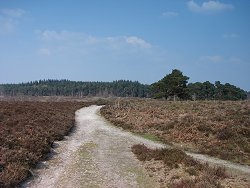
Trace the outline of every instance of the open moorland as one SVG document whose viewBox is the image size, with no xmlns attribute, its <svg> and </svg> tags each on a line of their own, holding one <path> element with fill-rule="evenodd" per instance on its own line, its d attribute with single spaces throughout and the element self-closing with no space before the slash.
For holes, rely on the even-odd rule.
<svg viewBox="0 0 250 188">
<path fill-rule="evenodd" d="M 1 101 L 0 104 L 0 187 L 14 187 L 31 175 L 32 175 L 32 168 L 36 165 L 38 161 L 46 159 L 46 158 L 54 141 L 63 139 L 63 136 L 68 134 L 74 125 L 75 111 L 80 108 L 91 104 L 92 103 L 68 102 L 13 102 Z"/>
<path fill-rule="evenodd" d="M 227 160 L 239 163 L 250 165 L 250 101 L 175 101 L 177 102 L 154 100 L 136 100 L 131 99 L 129 100 L 121 99 L 116 101 L 113 105 L 108 105 L 101 109 L 101 112 L 104 117 L 116 125 L 133 132 L 141 134 L 151 139 L 158 139 L 164 142 L 189 151 L 201 153 Z"/>
<path fill-rule="evenodd" d="M 60 140 L 71 131 L 74 126 L 76 109 L 93 104 L 107 104 L 100 110 L 103 116 L 114 124 L 123 128 L 142 135 L 143 137 L 154 140 L 160 140 L 164 142 L 175 146 L 175 149 L 149 149 L 142 145 L 136 145 L 132 147 L 132 150 L 139 160 L 143 161 L 143 164 L 148 171 L 149 175 L 157 177 L 158 181 L 162 186 L 177 187 L 224 187 L 246 187 L 249 181 L 243 178 L 234 178 L 221 167 L 212 167 L 194 160 L 183 152 L 184 149 L 205 154 L 240 163 L 250 165 L 250 101 L 185 101 L 181 102 L 165 101 L 149 99 L 113 99 L 105 100 L 99 99 L 83 100 L 86 102 L 81 102 L 77 99 L 65 98 L 57 98 L 53 103 L 51 98 L 41 97 L 39 103 L 36 98 L 31 98 L 27 101 L 23 102 L 19 99 L 4 101 L 0 101 L 0 187 L 14 187 L 26 179 L 33 174 L 32 170 L 39 161 L 47 159 L 55 141 Z"/>
<path fill-rule="evenodd" d="M 249 187 L 249 179 L 246 175 L 232 174 L 222 167 L 205 164 L 198 161 L 187 155 L 183 150 L 188 150 L 193 152 L 197 152 L 248 165 L 250 164 L 250 101 L 244 101 L 235 102 L 227 101 L 187 101 L 183 102 L 177 101 L 176 102 L 155 100 L 119 99 L 114 103 L 107 105 L 101 109 L 101 114 L 115 125 L 141 135 L 148 139 L 161 141 L 174 146 L 171 150 L 167 148 L 161 149 L 150 149 L 142 145 L 133 145 L 132 151 L 142 163 L 149 175 L 155 177 L 162 187 L 170 187 L 174 188 L 187 187 L 189 188 L 194 187 Z"/>
</svg>

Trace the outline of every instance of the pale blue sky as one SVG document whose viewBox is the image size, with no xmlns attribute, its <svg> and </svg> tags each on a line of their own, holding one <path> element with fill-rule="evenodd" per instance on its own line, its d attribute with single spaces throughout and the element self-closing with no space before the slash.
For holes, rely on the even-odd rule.
<svg viewBox="0 0 250 188">
<path fill-rule="evenodd" d="M 186 75 L 190 77 L 190 82 L 207 81 L 213 82 L 219 80 L 223 83 L 228 82 L 249 91 L 250 85 L 250 0 L 221 0 L 217 1 L 201 0 L 77 0 L 43 0 L 39 1 L 29 0 L 0 0 L 0 83 L 16 83 L 42 79 L 65 79 L 87 81 L 111 81 L 121 79 L 137 80 L 143 83 L 150 84 L 158 80 L 176 68 L 181 70 Z"/>
</svg>

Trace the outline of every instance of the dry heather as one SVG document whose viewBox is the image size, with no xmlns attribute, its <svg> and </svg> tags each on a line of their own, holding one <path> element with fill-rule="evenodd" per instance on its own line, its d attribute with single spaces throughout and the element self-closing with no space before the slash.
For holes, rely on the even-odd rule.
<svg viewBox="0 0 250 188">
<path fill-rule="evenodd" d="M 150 149 L 143 145 L 133 145 L 132 150 L 139 160 L 143 161 L 144 165 L 151 175 L 156 177 L 156 178 L 161 186 L 162 187 L 181 188 L 210 187 L 218 188 L 223 187 L 221 183 L 223 180 L 229 177 L 226 173 L 225 169 L 221 167 L 211 167 L 207 164 L 203 164 L 195 160 L 191 157 L 187 155 L 183 151 L 176 149 Z"/>
<path fill-rule="evenodd" d="M 148 170 L 149 176 L 154 176 L 159 183 L 160 187 L 179 188 L 220 188 L 224 187 L 233 188 L 231 187 L 244 188 L 249 187 L 249 179 L 245 176 L 233 176 L 226 172 L 225 168 L 218 166 L 209 166 L 206 162 L 205 164 L 195 160 L 184 152 L 180 150 L 175 148 L 171 149 L 150 149 L 142 145 L 133 145 L 132 150 L 139 160 L 142 161 L 143 166 Z"/>
<path fill-rule="evenodd" d="M 118 100 L 112 105 L 108 105 L 101 109 L 101 112 L 103 116 L 116 125 L 137 133 L 145 133 L 153 135 L 159 138 L 166 143 L 171 143 L 183 148 L 201 153 L 244 164 L 250 165 L 250 101 L 189 101 L 177 102 L 153 100 L 133 100 Z"/>
<path fill-rule="evenodd" d="M 26 178 L 32 174 L 31 168 L 35 166 L 38 161 L 46 158 L 46 154 L 50 153 L 50 148 L 55 140 L 59 140 L 63 139 L 63 136 L 69 133 L 74 124 L 75 111 L 81 107 L 89 105 L 88 103 L 64 102 L 0 102 L 0 187 L 13 187 L 17 185 Z"/>
</svg>

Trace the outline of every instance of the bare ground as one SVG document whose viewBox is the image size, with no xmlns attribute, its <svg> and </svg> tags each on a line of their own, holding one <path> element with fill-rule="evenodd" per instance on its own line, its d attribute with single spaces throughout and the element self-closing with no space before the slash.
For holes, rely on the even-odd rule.
<svg viewBox="0 0 250 188">
<path fill-rule="evenodd" d="M 132 134 L 111 126 L 100 116 L 97 113 L 101 107 L 99 106 L 93 106 L 84 108 L 76 112 L 76 123 L 77 123 L 75 132 L 64 140 L 57 143 L 58 147 L 53 150 L 57 153 L 51 160 L 40 163 L 42 168 L 35 170 L 35 178 L 25 183 L 22 187 L 34 187 L 38 188 L 51 187 L 159 187 L 158 182 L 151 177 L 149 177 L 146 171 L 131 151 L 132 145 L 142 143 L 152 148 L 161 147 L 162 145 L 143 139 Z"/>
</svg>

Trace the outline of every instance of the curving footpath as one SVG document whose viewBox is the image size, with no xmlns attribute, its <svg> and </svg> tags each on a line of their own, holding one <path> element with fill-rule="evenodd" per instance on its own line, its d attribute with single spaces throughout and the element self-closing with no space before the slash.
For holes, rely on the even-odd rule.
<svg viewBox="0 0 250 188">
<path fill-rule="evenodd" d="M 25 183 L 22 187 L 39 188 L 59 188 L 68 187 L 66 188 L 89 187 L 125 187 L 160 187 L 153 178 L 148 176 L 147 173 L 131 151 L 131 146 L 135 144 L 142 143 L 150 147 L 162 147 L 162 145 L 144 139 L 127 132 L 122 131 L 121 129 L 110 126 L 108 122 L 98 114 L 101 106 L 91 106 L 78 110 L 76 113 L 76 130 L 64 140 L 56 143 L 59 147 L 54 149 L 57 154 L 52 157 L 49 161 L 45 161 L 40 164 L 41 168 L 36 170 L 35 171 L 35 178 Z"/>
<path fill-rule="evenodd" d="M 121 188 L 134 187 L 160 187 L 153 178 L 148 176 L 147 173 L 131 151 L 131 147 L 135 144 L 144 144 L 148 147 L 152 148 L 161 147 L 170 147 L 165 145 L 145 139 L 110 125 L 107 121 L 99 115 L 100 106 L 91 106 L 80 109 L 76 113 L 76 128 L 74 132 L 64 140 L 56 143 L 58 147 L 54 149 L 55 154 L 50 160 L 42 162 L 39 168 L 35 170 L 35 178 L 24 183 L 22 187 L 39 188 L 61 188 L 65 187 L 69 188 L 88 187 L 117 187 Z M 188 154 L 199 160 L 218 165 L 222 165 L 231 170 L 249 174 L 250 172 L 250 167 L 236 164 L 199 154 L 187 153 Z"/>
</svg>

